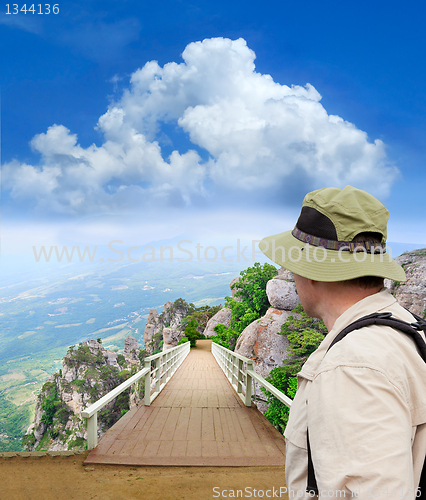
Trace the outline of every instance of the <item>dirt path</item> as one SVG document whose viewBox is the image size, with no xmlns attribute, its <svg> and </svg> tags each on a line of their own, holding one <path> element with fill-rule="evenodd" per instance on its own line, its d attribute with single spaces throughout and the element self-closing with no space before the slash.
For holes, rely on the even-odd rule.
<svg viewBox="0 0 426 500">
<path fill-rule="evenodd" d="M 81 500 L 85 499 L 120 500 L 140 499 L 149 500 L 202 500 L 230 498 L 276 498 L 289 499 L 284 490 L 286 484 L 283 469 L 278 467 L 237 467 L 233 468 L 217 467 L 144 467 L 101 465 L 88 466 L 83 464 L 88 452 L 80 455 L 66 456 L 56 456 L 0 458 L 0 500 Z"/>
</svg>

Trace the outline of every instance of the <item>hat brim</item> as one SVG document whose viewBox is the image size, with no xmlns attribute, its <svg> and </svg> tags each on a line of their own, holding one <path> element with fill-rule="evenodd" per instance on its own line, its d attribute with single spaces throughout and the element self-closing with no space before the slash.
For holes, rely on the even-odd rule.
<svg viewBox="0 0 426 500">
<path fill-rule="evenodd" d="M 364 276 L 376 276 L 398 281 L 406 281 L 406 275 L 402 267 L 395 262 L 387 252 L 380 254 L 373 254 L 365 252 L 351 252 L 343 250 L 338 251 L 310 245 L 297 239 L 292 234 L 292 230 L 281 233 L 264 238 L 259 244 L 259 249 L 274 262 L 298 275 L 317 281 L 331 282 L 348 280 Z"/>
</svg>

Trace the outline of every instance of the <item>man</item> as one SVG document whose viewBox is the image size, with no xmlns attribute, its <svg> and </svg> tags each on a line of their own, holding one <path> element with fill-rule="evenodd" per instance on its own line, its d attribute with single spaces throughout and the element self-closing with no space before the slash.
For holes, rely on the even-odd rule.
<svg viewBox="0 0 426 500">
<path fill-rule="evenodd" d="M 319 496 L 397 499 L 415 498 L 426 451 L 426 366 L 410 336 L 388 326 L 372 325 L 352 331 L 326 352 L 336 335 L 356 319 L 377 312 L 389 312 L 394 317 L 410 323 L 416 321 L 383 286 L 385 278 L 405 282 L 405 271 L 385 252 L 386 228 L 389 213 L 378 200 L 366 192 L 348 186 L 343 189 L 327 188 L 306 194 L 300 216 L 293 231 L 289 231 L 265 238 L 260 245 L 261 250 L 276 263 L 293 272 L 300 300 L 308 315 L 323 320 L 329 332 L 318 348 L 308 359 L 298 376 L 298 389 L 290 410 L 289 421 L 285 432 L 286 444 L 286 476 L 290 499 L 307 496 L 308 461 L 307 430 Z"/>
</svg>

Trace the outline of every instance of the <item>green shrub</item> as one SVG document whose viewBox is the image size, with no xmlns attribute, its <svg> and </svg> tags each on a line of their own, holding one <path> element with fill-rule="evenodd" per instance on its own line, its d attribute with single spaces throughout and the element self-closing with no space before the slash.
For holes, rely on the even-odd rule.
<svg viewBox="0 0 426 500">
<path fill-rule="evenodd" d="M 299 372 L 302 366 L 312 352 L 313 353 L 324 338 L 327 333 L 327 329 L 322 321 L 317 319 L 308 317 L 300 303 L 291 311 L 300 316 L 289 316 L 286 322 L 282 325 L 280 333 L 286 336 L 289 341 L 289 347 L 286 351 L 293 357 L 284 361 L 284 364 L 289 367 L 291 375 L 294 375 Z"/>
<path fill-rule="evenodd" d="M 81 437 L 76 437 L 75 439 L 71 441 L 68 445 L 68 449 L 87 449 L 87 443 L 85 439 Z"/>
<path fill-rule="evenodd" d="M 54 439 L 55 439 L 59 436 L 60 432 L 59 429 L 55 428 L 52 428 L 49 433 L 51 438 Z"/>
<path fill-rule="evenodd" d="M 234 347 L 239 334 L 235 331 L 231 329 L 222 324 L 219 324 L 214 327 L 214 331 L 216 332 L 216 336 L 211 337 L 212 341 L 219 344 L 228 349 L 233 350 Z"/>
<path fill-rule="evenodd" d="M 117 358 L 117 362 L 119 365 L 120 366 L 124 366 L 126 365 L 126 361 L 124 355 L 120 354 L 118 354 Z"/>
<path fill-rule="evenodd" d="M 190 347 L 196 347 L 196 340 L 199 338 L 199 334 L 197 330 L 197 323 L 195 320 L 191 320 L 190 322 L 185 329 L 184 334 L 184 335 L 190 342 Z"/>
<path fill-rule="evenodd" d="M 55 382 L 48 382 L 43 385 L 39 398 L 42 398 L 41 409 L 44 412 L 41 418 L 41 422 L 45 423 L 48 427 L 53 425 L 54 420 L 58 420 L 59 424 L 65 425 L 71 412 L 67 405 L 62 400 L 59 395 Z"/>
<path fill-rule="evenodd" d="M 240 334 L 250 323 L 264 315 L 270 306 L 267 298 L 266 289 L 266 285 L 268 281 L 278 274 L 278 270 L 272 265 L 266 263 L 262 266 L 258 263 L 254 263 L 253 267 L 250 267 L 240 273 L 240 277 L 238 281 L 232 285 L 232 289 L 236 290 L 235 296 L 239 301 L 235 300 L 231 297 L 227 297 L 226 306 L 230 308 L 232 312 L 230 327 Z"/>
<path fill-rule="evenodd" d="M 145 359 L 148 355 L 146 349 L 140 349 L 138 357 L 141 364 L 143 364 Z"/>
<path fill-rule="evenodd" d="M 80 343 L 77 349 L 78 350 L 74 350 L 75 346 L 71 346 L 68 351 L 67 355 L 64 359 L 64 362 L 67 366 L 72 367 L 76 366 L 80 364 L 97 364 L 95 363 L 101 359 L 93 355 L 90 351 L 89 346 Z"/>
<path fill-rule="evenodd" d="M 185 328 L 191 321 L 195 320 L 197 324 L 196 328 L 201 336 L 207 326 L 207 322 L 221 309 L 221 305 L 211 306 L 206 305 L 196 308 L 195 308 L 193 312 L 189 312 L 186 317 L 182 319 L 182 324 Z"/>
<path fill-rule="evenodd" d="M 23 436 L 21 443 L 23 448 L 28 450 L 32 450 L 36 442 L 36 437 L 35 439 L 34 431 L 30 432 L 32 433 Z"/>
<path fill-rule="evenodd" d="M 276 427 L 283 433 L 288 421 L 289 408 L 280 401 L 264 388 L 261 389 L 266 395 L 269 405 L 268 409 L 265 413 L 265 417 Z M 271 371 L 267 380 L 275 387 L 292 399 L 294 398 L 297 387 L 297 378 L 294 376 L 290 376 L 285 366 L 275 368 Z"/>
</svg>

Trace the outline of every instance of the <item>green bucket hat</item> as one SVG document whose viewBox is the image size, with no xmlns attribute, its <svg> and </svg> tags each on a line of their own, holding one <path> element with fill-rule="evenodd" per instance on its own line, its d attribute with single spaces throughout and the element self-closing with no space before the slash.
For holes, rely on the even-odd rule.
<svg viewBox="0 0 426 500">
<path fill-rule="evenodd" d="M 352 279 L 363 276 L 375 276 L 400 281 L 406 281 L 405 271 L 391 257 L 386 251 L 387 223 L 390 213 L 377 199 L 368 193 L 350 186 L 341 189 L 333 187 L 317 190 L 307 194 L 304 199 L 301 213 L 294 229 L 264 238 L 259 244 L 260 250 L 274 262 L 298 275 L 318 281 L 332 282 Z M 359 233 L 370 232 L 381 234 L 381 243 L 373 245 L 367 241 L 357 242 L 352 241 Z"/>
</svg>

